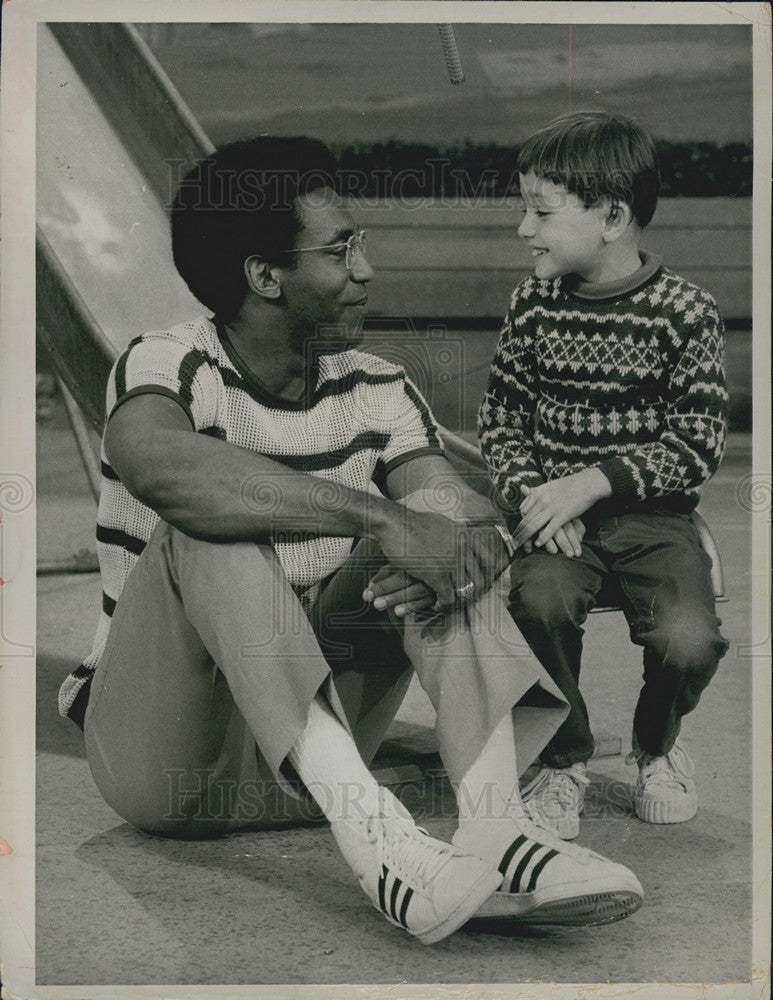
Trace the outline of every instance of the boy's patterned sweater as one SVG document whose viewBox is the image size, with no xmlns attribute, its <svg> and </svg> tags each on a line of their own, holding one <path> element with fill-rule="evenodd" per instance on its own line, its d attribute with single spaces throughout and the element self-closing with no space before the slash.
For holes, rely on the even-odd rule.
<svg viewBox="0 0 773 1000">
<path fill-rule="evenodd" d="M 724 334 L 722 321 L 712 296 L 663 267 L 659 257 L 642 252 L 643 267 L 626 279 L 605 285 L 591 285 L 571 276 L 543 282 L 531 276 L 517 285 L 503 327 L 478 421 L 482 449 L 499 495 L 507 508 L 521 501 L 520 484 L 535 485 L 593 466 L 600 468 L 611 484 L 612 496 L 595 507 L 598 513 L 666 507 L 678 512 L 690 512 L 698 502 L 697 487 L 712 476 L 722 456 L 726 435 L 727 395 L 724 376 Z"/>
</svg>

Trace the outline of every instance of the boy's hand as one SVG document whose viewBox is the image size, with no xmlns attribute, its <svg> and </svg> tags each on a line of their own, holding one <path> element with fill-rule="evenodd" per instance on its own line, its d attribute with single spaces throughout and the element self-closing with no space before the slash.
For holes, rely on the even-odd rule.
<svg viewBox="0 0 773 1000">
<path fill-rule="evenodd" d="M 561 527 L 544 545 L 545 550 L 551 554 L 556 554 L 560 551 L 568 557 L 580 557 L 582 550 L 582 540 L 586 531 L 585 523 L 579 518 L 575 518 Z M 534 542 L 530 539 L 523 544 L 523 550 L 527 555 L 534 551 Z M 528 487 L 521 487 L 524 494 L 528 491 Z"/>
<path fill-rule="evenodd" d="M 531 538 L 535 547 L 541 547 L 556 536 L 559 529 L 565 529 L 566 524 L 579 517 L 599 500 L 611 495 L 611 486 L 606 476 L 598 468 L 590 468 L 531 488 L 523 486 L 524 498 L 519 507 L 522 519 L 513 536 L 516 545 L 522 545 Z"/>
</svg>

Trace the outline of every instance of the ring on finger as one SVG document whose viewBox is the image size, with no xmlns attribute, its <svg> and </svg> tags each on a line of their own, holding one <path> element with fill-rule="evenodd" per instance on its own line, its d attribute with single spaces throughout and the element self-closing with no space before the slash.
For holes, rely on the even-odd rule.
<svg viewBox="0 0 773 1000">
<path fill-rule="evenodd" d="M 455 589 L 455 593 L 458 598 L 465 600 L 472 596 L 474 592 L 475 586 L 472 581 L 468 581 L 463 587 Z"/>
</svg>

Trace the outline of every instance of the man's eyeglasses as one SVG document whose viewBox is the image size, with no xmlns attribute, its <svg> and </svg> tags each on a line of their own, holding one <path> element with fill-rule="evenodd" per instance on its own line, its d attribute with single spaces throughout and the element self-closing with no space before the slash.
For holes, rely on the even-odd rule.
<svg viewBox="0 0 773 1000">
<path fill-rule="evenodd" d="M 351 235 L 347 240 L 338 243 L 321 246 L 298 248 L 283 251 L 289 254 L 326 250 L 332 251 L 345 249 L 345 265 L 348 270 L 351 270 L 353 266 L 355 250 L 365 253 L 365 242 L 366 234 L 365 230 L 361 229 Z"/>
</svg>

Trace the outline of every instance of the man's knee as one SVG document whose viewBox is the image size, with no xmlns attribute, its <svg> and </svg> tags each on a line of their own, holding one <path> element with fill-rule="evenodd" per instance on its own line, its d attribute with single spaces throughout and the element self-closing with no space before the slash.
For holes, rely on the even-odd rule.
<svg viewBox="0 0 773 1000">
<path fill-rule="evenodd" d="M 212 768 L 173 769 L 162 773 L 156 781 L 147 780 L 133 787 L 127 781 L 119 788 L 98 780 L 100 792 L 112 809 L 128 823 L 150 835 L 176 839 L 208 839 L 239 830 L 255 830 L 276 829 L 318 822 L 321 816 L 319 809 L 308 796 L 291 796 L 277 782 L 257 777 L 237 780 L 225 777 Z"/>
<path fill-rule="evenodd" d="M 210 794 L 214 770 L 172 768 L 151 773 L 141 767 L 133 774 L 129 768 L 119 770 L 106 767 L 101 756 L 88 753 L 90 745 L 87 737 L 87 754 L 94 782 L 106 803 L 127 823 L 151 835 L 186 839 L 205 836 L 208 828 L 212 836 L 222 824 L 225 799 L 221 796 L 220 808 L 216 809 Z"/>
</svg>

